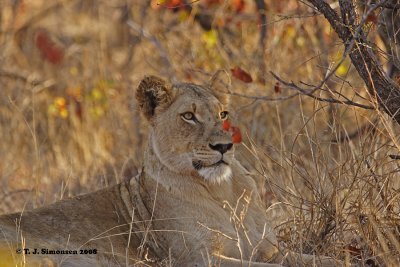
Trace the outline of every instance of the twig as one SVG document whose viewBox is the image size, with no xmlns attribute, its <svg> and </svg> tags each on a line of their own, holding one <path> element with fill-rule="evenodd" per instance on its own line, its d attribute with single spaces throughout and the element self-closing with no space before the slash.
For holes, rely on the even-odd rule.
<svg viewBox="0 0 400 267">
<path fill-rule="evenodd" d="M 300 93 L 296 93 L 291 95 L 279 97 L 263 96 L 255 96 L 249 95 L 233 92 L 225 92 L 223 93 L 228 94 L 234 96 L 250 99 L 256 100 L 267 101 L 281 101 L 288 100 L 299 95 L 300 95 Z"/>
<path fill-rule="evenodd" d="M 0 77 L 4 77 L 8 78 L 22 81 L 26 82 L 28 79 L 28 78 L 20 74 L 6 71 L 2 70 L 0 70 Z"/>
<path fill-rule="evenodd" d="M 258 80 L 263 84 L 265 84 L 265 79 L 264 77 L 266 69 L 266 66 L 264 58 L 265 56 L 265 52 L 266 36 L 267 32 L 266 21 L 267 21 L 266 14 L 266 6 L 264 0 L 255 0 L 257 10 L 259 14 L 260 22 L 259 26 L 260 34 L 258 44 L 258 54 L 257 59 L 259 68 L 258 69 Z"/>
<path fill-rule="evenodd" d="M 157 6 L 159 6 L 169 9 L 178 9 L 178 8 L 190 6 L 195 3 L 201 1 L 199 0 L 194 0 L 194 1 L 187 3 L 181 3 L 174 6 L 169 6 L 165 4 L 161 3 L 157 3 Z"/>
<path fill-rule="evenodd" d="M 289 88 L 296 90 L 300 92 L 300 94 L 305 95 L 322 102 L 341 104 L 347 105 L 354 106 L 365 109 L 373 110 L 376 108 L 375 107 L 362 104 L 349 100 L 340 100 L 332 98 L 322 98 L 314 95 L 314 93 L 318 88 L 319 90 L 319 85 L 310 90 L 306 90 L 298 86 L 292 82 L 289 82 L 285 81 L 278 76 L 274 73 L 270 72 L 274 77 L 276 79 L 281 83 Z"/>
<path fill-rule="evenodd" d="M 348 134 L 347 133 L 341 136 L 340 138 L 331 140 L 332 143 L 341 143 L 345 141 L 349 141 L 353 139 L 361 134 L 365 133 L 371 130 L 371 134 L 377 131 L 376 130 L 375 124 L 377 121 L 377 120 L 371 123 L 367 123 L 364 125 L 363 125 L 353 132 Z"/>
<path fill-rule="evenodd" d="M 386 186 L 386 179 L 381 187 L 380 183 L 379 185 L 379 180 L 376 174 L 368 160 L 369 159 L 365 159 L 365 163 L 369 171 L 371 172 L 372 176 L 374 179 L 377 188 L 380 188 L 379 192 L 378 192 L 385 206 L 386 207 L 390 210 L 392 210 L 392 206 L 387 202 L 387 199 L 383 190 Z"/>
</svg>

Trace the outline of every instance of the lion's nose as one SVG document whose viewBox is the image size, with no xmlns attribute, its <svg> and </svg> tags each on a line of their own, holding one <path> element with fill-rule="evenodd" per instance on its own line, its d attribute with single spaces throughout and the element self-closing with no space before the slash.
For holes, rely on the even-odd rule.
<svg viewBox="0 0 400 267">
<path fill-rule="evenodd" d="M 229 150 L 233 147 L 233 144 L 232 143 L 228 143 L 226 144 L 214 144 L 216 145 L 209 144 L 209 147 L 214 150 L 218 151 L 222 154 L 226 153 Z"/>
</svg>

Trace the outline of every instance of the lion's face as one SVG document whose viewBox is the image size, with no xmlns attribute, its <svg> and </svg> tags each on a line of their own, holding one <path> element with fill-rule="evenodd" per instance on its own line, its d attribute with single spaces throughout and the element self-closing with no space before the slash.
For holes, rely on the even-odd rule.
<svg viewBox="0 0 400 267">
<path fill-rule="evenodd" d="M 146 77 L 139 86 L 137 97 L 142 110 L 152 124 L 150 141 L 155 153 L 163 165 L 172 171 L 182 174 L 195 175 L 200 176 L 213 183 L 220 183 L 229 179 L 232 175 L 231 166 L 234 153 L 234 149 L 230 132 L 224 130 L 222 124 L 229 116 L 229 111 L 223 102 L 206 87 L 190 84 L 181 84 L 168 87 L 161 79 L 153 77 Z"/>
</svg>

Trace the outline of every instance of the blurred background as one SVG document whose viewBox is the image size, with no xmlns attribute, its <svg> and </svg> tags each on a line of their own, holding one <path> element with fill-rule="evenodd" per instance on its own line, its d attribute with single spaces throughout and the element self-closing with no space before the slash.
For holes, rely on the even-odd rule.
<svg viewBox="0 0 400 267">
<path fill-rule="evenodd" d="M 136 174 L 141 165 L 147 133 L 147 123 L 140 115 L 134 99 L 136 86 L 144 75 L 157 75 L 169 81 L 204 83 L 219 69 L 225 70 L 231 85 L 229 93 L 244 137 L 238 155 L 246 167 L 264 176 L 266 183 L 265 201 L 281 242 L 292 249 L 309 253 L 323 253 L 350 262 L 368 263 L 372 266 L 396 266 L 400 260 L 400 223 L 399 126 L 378 109 L 348 58 L 343 57 L 343 45 L 326 20 L 303 1 L 201 0 L 192 2 L 180 0 L 67 0 L 53 1 L 31 0 L 0 1 L 0 214 L 39 207 L 64 198 L 86 193 L 115 184 Z M 384 66 L 388 63 L 385 44 L 378 34 L 378 13 L 373 13 L 364 24 Z M 277 80 L 271 72 L 283 80 L 305 88 L 319 85 L 331 71 L 331 77 L 310 97 Z M 359 105 L 334 103 L 332 99 L 351 102 Z M 334 7 L 337 1 L 328 1 Z"/>
</svg>

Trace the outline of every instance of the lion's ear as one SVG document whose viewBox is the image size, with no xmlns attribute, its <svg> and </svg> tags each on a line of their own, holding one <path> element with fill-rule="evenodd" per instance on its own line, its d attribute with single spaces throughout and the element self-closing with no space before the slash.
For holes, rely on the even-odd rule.
<svg viewBox="0 0 400 267">
<path fill-rule="evenodd" d="M 164 80 L 155 76 L 145 76 L 140 83 L 137 89 L 136 94 L 136 99 L 142 112 L 146 118 L 151 122 L 155 114 L 156 108 L 165 107 L 172 101 L 172 91 L 171 86 L 167 84 Z"/>
<path fill-rule="evenodd" d="M 218 70 L 212 77 L 209 82 L 208 85 L 212 91 L 213 93 L 222 104 L 227 105 L 229 104 L 229 96 L 231 84 L 231 82 L 229 74 L 224 70 Z"/>
</svg>

